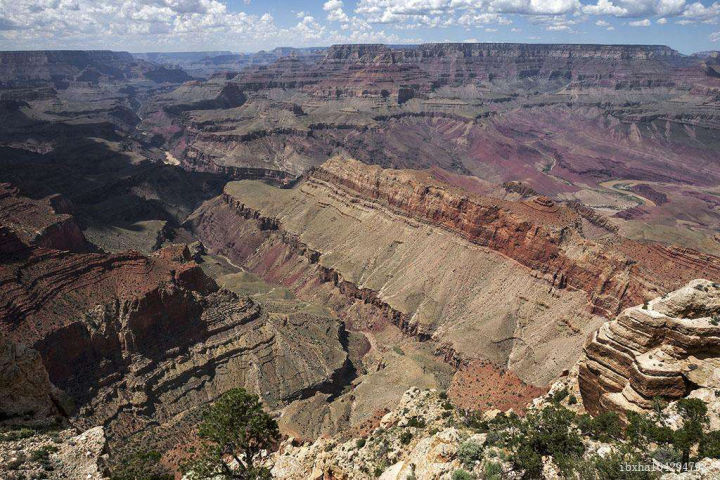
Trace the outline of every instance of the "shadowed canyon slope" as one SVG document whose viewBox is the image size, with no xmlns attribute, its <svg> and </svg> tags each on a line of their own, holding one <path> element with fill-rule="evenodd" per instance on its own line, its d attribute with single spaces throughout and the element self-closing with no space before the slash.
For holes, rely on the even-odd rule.
<svg viewBox="0 0 720 480">
<path fill-rule="evenodd" d="M 168 246 L 147 257 L 133 251 L 116 254 L 71 252 L 47 243 L 46 237 L 24 241 L 13 223 L 4 218 L 0 224 L 3 232 L 0 277 L 0 311 L 3 352 L 2 374 L 4 395 L 13 401 L 2 405 L 3 418 L 29 419 L 54 414 L 69 416 L 78 427 L 105 426 L 115 453 L 142 445 L 164 450 L 183 440 L 194 423 L 193 411 L 238 384 L 260 391 L 266 404 L 278 406 L 318 391 L 335 391 L 353 374 L 348 359 L 344 326 L 320 311 L 291 300 L 264 305 L 219 288 L 200 268 L 185 245 Z M 11 191 L 1 199 L 4 213 L 25 203 L 24 215 L 30 225 L 52 218 L 49 206 L 17 196 Z M 56 222 L 65 223 L 68 215 L 56 215 Z"/>
</svg>

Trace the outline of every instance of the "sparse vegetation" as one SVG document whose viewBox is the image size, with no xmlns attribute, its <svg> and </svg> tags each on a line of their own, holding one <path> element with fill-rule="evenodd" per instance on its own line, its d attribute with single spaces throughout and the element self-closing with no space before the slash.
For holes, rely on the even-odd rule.
<svg viewBox="0 0 720 480">
<path fill-rule="evenodd" d="M 473 480 L 475 477 L 470 473 L 465 470 L 460 469 L 453 472 L 452 476 L 452 480 Z"/>
<path fill-rule="evenodd" d="M 202 448 L 188 461 L 183 464 L 182 469 L 190 480 L 201 480 L 209 478 L 235 480 L 249 480 L 270 479 L 270 474 L 267 469 L 256 464 L 256 458 L 262 450 L 270 449 L 280 438 L 277 424 L 263 409 L 258 397 L 247 392 L 241 388 L 235 388 L 222 395 L 213 406 L 206 411 L 199 429 L 199 435 L 204 442 Z"/>
<path fill-rule="evenodd" d="M 408 420 L 407 427 L 423 428 L 426 426 L 426 422 L 424 418 L 415 416 L 413 416 Z"/>
<path fill-rule="evenodd" d="M 502 477 L 502 467 L 499 463 L 495 462 L 488 462 L 485 466 L 484 471 L 484 475 L 486 480 L 500 480 Z"/>
<path fill-rule="evenodd" d="M 475 465 L 475 463 L 481 461 L 483 456 L 483 446 L 476 442 L 470 441 L 465 441 L 459 446 L 457 454 L 459 459 L 464 466 L 471 467 Z"/>
<path fill-rule="evenodd" d="M 32 437 L 36 434 L 35 430 L 23 427 L 15 430 L 11 430 L 6 432 L 0 433 L 0 441 L 15 441 L 23 439 Z"/>
<path fill-rule="evenodd" d="M 137 452 L 127 457 L 116 467 L 111 475 L 111 480 L 171 480 L 175 477 L 160 463 L 161 455 L 158 451 L 147 451 L 145 452 Z"/>
</svg>

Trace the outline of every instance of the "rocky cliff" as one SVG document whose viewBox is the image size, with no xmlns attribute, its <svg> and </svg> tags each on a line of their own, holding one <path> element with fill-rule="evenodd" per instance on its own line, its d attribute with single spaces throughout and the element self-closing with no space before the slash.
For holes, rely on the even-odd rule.
<svg viewBox="0 0 720 480">
<path fill-rule="evenodd" d="M 38 50 L 34 51 L 10 51 L 0 52 L 0 64 L 2 68 L 0 75 L 0 87 L 34 86 L 49 84 L 65 89 L 72 82 L 98 83 L 100 81 L 116 82 L 133 78 L 141 78 L 147 74 L 147 78 L 159 83 L 166 82 L 180 83 L 190 78 L 186 73 L 178 69 L 167 69 L 148 62 L 135 60 L 130 53 L 104 50 Z"/>
<path fill-rule="evenodd" d="M 294 61 L 294 68 L 288 69 L 288 60 L 282 59 L 272 65 L 259 67 L 240 74 L 239 80 L 249 85 L 280 86 L 288 88 L 302 87 L 317 94 L 328 95 L 338 93 L 353 95 L 370 93 L 379 94 L 383 88 L 396 93 L 398 88 L 410 87 L 425 94 L 441 86 L 457 86 L 474 82 L 533 82 L 537 84 L 569 84 L 577 88 L 604 87 L 619 89 L 637 89 L 651 87 L 689 86 L 706 80 L 708 76 L 699 59 L 684 56 L 669 47 L 657 45 L 518 44 L 506 43 L 433 43 L 414 46 L 390 46 L 379 44 L 347 45 L 334 45 L 326 50 L 324 58 L 316 63 Z"/>
<path fill-rule="evenodd" d="M 641 305 L 629 308 L 592 334 L 584 348 L 584 354 L 579 363 L 579 383 L 585 407 L 594 414 L 607 410 L 624 411 L 650 411 L 654 397 L 673 400 L 690 395 L 702 397 L 720 388 L 717 372 L 720 365 L 717 358 L 720 354 L 720 327 L 717 322 L 720 311 L 720 285 L 706 280 L 694 280 L 682 288 Z"/>
<path fill-rule="evenodd" d="M 447 358 L 483 358 L 516 371 L 523 379 L 536 384 L 546 382 L 575 361 L 583 336 L 602 320 L 590 313 L 585 292 L 567 288 L 559 275 L 537 273 L 442 223 L 442 196 L 426 197 L 437 208 L 435 218 L 425 217 L 423 211 L 409 212 L 391 206 L 379 195 L 351 189 L 329 178 L 332 163 L 343 164 L 337 159 L 292 189 L 278 189 L 256 182 L 243 181 L 229 184 L 223 197 L 202 207 L 187 222 L 212 251 L 222 253 L 265 279 L 288 286 L 301 297 L 331 303 L 352 328 L 376 330 L 389 322 L 413 337 L 446 345 Z M 432 186 L 428 178 L 409 172 L 386 171 L 347 160 L 348 175 L 373 188 L 376 178 L 363 178 L 365 174 L 400 176 L 417 183 L 419 193 Z M 399 197 L 414 192 L 399 181 L 392 187 Z M 528 205 L 528 209 L 550 217 L 543 206 Z M 485 218 L 497 218 L 497 210 L 488 206 Z M 381 191 L 389 193 L 390 184 L 380 184 Z M 514 227 L 495 236 L 513 235 Z M 553 342 L 561 342 L 565 348 L 553 348 Z M 501 294 L 503 303 L 491 300 Z M 526 224 L 523 232 L 535 230 Z"/>
<path fill-rule="evenodd" d="M 11 230 L 24 245 L 44 247 L 59 250 L 66 250 L 78 252 L 86 252 L 92 249 L 71 214 L 73 208 L 70 202 L 59 195 L 54 195 L 38 200 L 33 200 L 19 194 L 19 190 L 9 184 L 0 184 L 0 224 Z"/>
<path fill-rule="evenodd" d="M 62 408 L 62 393 L 50 383 L 48 374 L 37 351 L 7 339 L 4 334 L 0 332 L 0 387 L 0 423 L 7 422 L 22 423 L 43 422 L 52 417 L 67 414 Z"/>
<path fill-rule="evenodd" d="M 619 237 L 608 243 L 585 239 L 577 212 L 540 196 L 518 203 L 468 194 L 419 172 L 387 170 L 338 157 L 324 164 L 292 190 L 280 190 L 254 182 L 230 183 L 221 199 L 195 213 L 189 223 L 212 250 L 219 251 L 271 281 L 280 282 L 308 296 L 318 295 L 316 284 L 327 285 L 349 299 L 376 306 L 379 316 L 420 338 L 449 343 L 461 357 L 483 357 L 510 366 L 525 378 L 549 379 L 574 362 L 568 344 L 581 342 L 594 323 L 591 311 L 613 317 L 623 307 L 677 287 L 704 272 L 718 272 L 718 259 L 691 251 L 636 243 Z M 501 287 L 504 302 L 490 301 Z M 564 348 L 552 348 L 553 341 L 563 341 Z M 546 354 L 558 362 L 550 366 Z M 565 332 L 559 340 L 555 328 Z M 569 355 L 561 360 L 557 352 Z"/>
<path fill-rule="evenodd" d="M 2 224 L 6 239 L 0 261 L 0 331 L 3 335 L 1 378 L 2 413 L 15 417 L 40 417 L 55 414 L 63 415 L 84 428 L 104 424 L 116 453 L 141 445 L 164 451 L 182 440 L 198 408 L 233 387 L 243 386 L 257 392 L 268 406 L 277 407 L 320 391 L 330 393 L 338 391 L 351 375 L 344 329 L 334 318 L 295 305 L 284 311 L 220 289 L 193 259 L 186 245 L 167 246 L 148 257 L 132 251 L 118 254 L 78 253 L 22 243 L 16 234 L 17 224 Z M 162 435 L 152 433 L 161 425 Z M 27 215 L 30 226 L 34 217 Z"/>
</svg>

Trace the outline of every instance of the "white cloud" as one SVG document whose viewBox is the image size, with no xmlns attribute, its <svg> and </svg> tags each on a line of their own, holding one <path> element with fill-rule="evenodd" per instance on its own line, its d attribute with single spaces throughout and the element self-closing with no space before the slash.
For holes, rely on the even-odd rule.
<svg viewBox="0 0 720 480">
<path fill-rule="evenodd" d="M 466 27 L 470 27 L 480 25 L 496 24 L 503 25 L 508 25 L 512 23 L 512 21 L 497 14 L 491 13 L 472 14 L 466 13 L 459 17 L 456 22 L 458 24 Z"/>
<path fill-rule="evenodd" d="M 330 28 L 322 21 L 305 12 L 298 12 L 298 21 L 295 25 L 280 27 L 271 14 L 251 14 L 240 11 L 231 11 L 224 0 L 13 0 L 0 0 L 0 49 L 86 48 L 104 48 L 135 51 L 164 50 L 168 51 L 226 49 L 248 51 L 264 49 L 271 45 L 309 46 L 345 42 L 365 42 L 376 41 L 399 43 L 407 40 L 394 33 L 374 30 L 361 18 L 337 16 L 342 12 L 342 2 L 338 0 L 325 2 L 329 9 L 328 16 L 334 15 L 343 22 L 338 32 Z"/>
<path fill-rule="evenodd" d="M 229 48 L 244 51 L 275 45 L 317 45 L 345 41 L 378 41 L 401 42 L 409 39 L 402 33 L 421 28 L 461 28 L 469 31 L 474 28 L 494 29 L 509 25 L 520 15 L 547 30 L 572 32 L 585 21 L 610 30 L 612 18 L 624 17 L 627 25 L 639 26 L 662 25 L 670 22 L 678 24 L 712 24 L 720 22 L 720 0 L 581 0 L 533 0 L 359 0 L 355 3 L 341 0 L 321 0 L 322 15 L 313 15 L 306 11 L 292 13 L 298 17 L 294 24 L 280 26 L 270 14 L 242 12 L 228 7 L 230 0 L 0 0 L 0 48 L 108 48 L 128 50 L 167 50 Z M 250 1 L 235 2 L 236 7 Z"/>
<path fill-rule="evenodd" d="M 569 18 L 565 15 L 557 15 L 555 16 L 535 16 L 530 18 L 531 23 L 538 25 L 543 25 L 547 31 L 563 31 L 575 33 L 574 29 L 572 27 L 584 21 L 585 19 L 581 17 L 573 17 Z"/>
<path fill-rule="evenodd" d="M 343 0 L 327 0 L 323 5 L 323 10 L 328 11 L 327 18 L 329 21 L 348 22 L 349 18 L 343 10 Z"/>
<path fill-rule="evenodd" d="M 607 15 L 619 17 L 634 17 L 655 15 L 662 16 L 672 16 L 681 14 L 686 7 L 686 0 L 598 0 L 596 4 L 583 6 L 583 11 L 588 14 L 595 15 Z"/>
<path fill-rule="evenodd" d="M 720 31 L 710 34 L 709 39 L 712 42 L 720 42 Z"/>
<path fill-rule="evenodd" d="M 688 5 L 686 9 L 682 13 L 682 20 L 681 22 L 685 24 L 698 22 L 707 23 L 716 23 L 720 17 L 720 3 L 716 2 L 710 5 L 706 6 L 699 2 L 695 2 L 695 3 Z"/>
</svg>

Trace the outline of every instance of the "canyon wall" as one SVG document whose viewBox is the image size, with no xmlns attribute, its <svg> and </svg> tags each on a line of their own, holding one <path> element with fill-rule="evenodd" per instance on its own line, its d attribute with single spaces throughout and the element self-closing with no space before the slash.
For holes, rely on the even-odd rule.
<svg viewBox="0 0 720 480">
<path fill-rule="evenodd" d="M 717 258 L 682 249 L 640 244 L 617 238 L 607 244 L 584 239 L 577 212 L 540 196 L 517 203 L 470 194 L 441 183 L 422 172 L 388 170 L 339 157 L 327 161 L 293 189 L 277 189 L 258 182 L 246 181 L 229 183 L 222 198 L 208 203 L 190 217 L 188 224 L 210 249 L 221 253 L 268 280 L 286 285 L 301 295 L 317 298 L 328 295 L 326 285 L 349 299 L 375 306 L 381 317 L 398 325 L 405 333 L 444 344 L 451 357 L 485 358 L 515 370 L 525 381 L 546 382 L 574 363 L 585 337 L 601 320 L 592 313 L 611 317 L 627 305 L 677 287 L 703 272 L 719 272 Z"/>
<path fill-rule="evenodd" d="M 242 386 L 258 393 L 269 408 L 277 408 L 319 392 L 334 393 L 353 376 L 346 349 L 346 333 L 341 322 L 303 305 L 266 305 L 219 288 L 213 279 L 206 275 L 185 245 L 169 245 L 148 256 L 131 251 L 117 254 L 74 252 L 41 246 L 42 240 L 23 242 L 24 232 L 14 222 L 3 223 L 0 253 L 0 333 L 3 337 L 0 370 L 0 390 L 4 392 L 2 412 L 9 417 L 69 416 L 81 429 L 103 424 L 117 455 L 138 445 L 163 451 L 185 440 L 199 408 L 229 389 Z M 28 225 L 48 223 L 54 217 L 41 208 L 47 204 L 17 197 L 13 191 L 1 200 L 4 204 L 35 206 L 23 210 Z M 7 396 L 18 403 L 7 411 L 4 402 Z"/>
<path fill-rule="evenodd" d="M 303 298 L 316 299 L 334 305 L 352 328 L 372 328 L 373 323 L 392 322 L 406 333 L 441 346 L 446 358 L 483 358 L 516 371 L 527 383 L 540 384 L 548 382 L 576 360 L 584 336 L 603 320 L 591 313 L 584 291 L 565 288 L 564 280 L 536 272 L 505 256 L 472 242 L 438 222 L 434 224 L 421 217 L 394 210 L 377 199 L 326 181 L 319 170 L 293 189 L 277 189 L 258 182 L 243 181 L 229 184 L 222 198 L 209 202 L 191 216 L 187 223 L 211 250 L 221 253 L 269 281 L 286 285 Z M 352 315 L 359 305 L 373 307 L 368 317 Z M 375 169 L 348 161 L 347 165 L 369 170 Z"/>
</svg>

